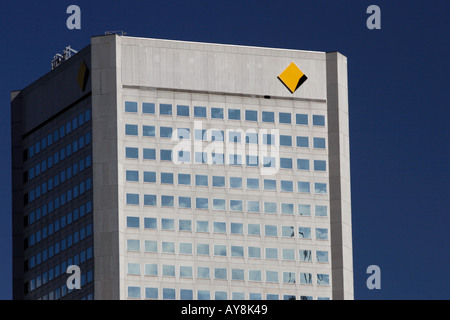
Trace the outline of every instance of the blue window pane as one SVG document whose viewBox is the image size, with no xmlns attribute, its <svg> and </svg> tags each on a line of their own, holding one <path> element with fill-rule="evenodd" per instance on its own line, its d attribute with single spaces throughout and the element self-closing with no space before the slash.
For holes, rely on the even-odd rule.
<svg viewBox="0 0 450 320">
<path fill-rule="evenodd" d="M 163 288 L 163 299 L 167 300 L 167 299 L 171 300 L 175 299 L 175 289 L 167 288 Z"/>
<path fill-rule="evenodd" d="M 206 107 L 198 106 L 194 106 L 194 117 L 202 118 L 206 118 Z"/>
<path fill-rule="evenodd" d="M 274 123 L 274 112 L 263 111 L 262 114 L 262 121 L 265 122 Z"/>
<path fill-rule="evenodd" d="M 208 209 L 208 198 L 196 198 L 196 208 L 199 209 Z"/>
<path fill-rule="evenodd" d="M 171 161 L 172 159 L 172 150 L 160 150 L 160 154 L 161 160 L 166 161 Z"/>
<path fill-rule="evenodd" d="M 180 292 L 180 299 L 183 300 L 193 300 L 193 290 L 187 289 L 181 289 Z"/>
<path fill-rule="evenodd" d="M 128 289 L 128 297 L 131 298 L 140 298 L 141 296 L 140 291 L 140 287 L 129 286 Z"/>
<path fill-rule="evenodd" d="M 246 143 L 249 144 L 258 144 L 258 134 L 256 133 L 246 133 Z"/>
<path fill-rule="evenodd" d="M 144 148 L 143 151 L 143 158 L 146 160 L 155 160 L 156 158 L 156 150 L 154 149 L 150 149 Z"/>
<path fill-rule="evenodd" d="M 172 196 L 163 196 L 165 195 L 161 196 L 161 205 L 164 207 L 173 207 L 174 205 L 174 197 Z"/>
<path fill-rule="evenodd" d="M 298 207 L 298 214 L 302 216 L 311 216 L 311 206 L 308 204 L 299 204 Z"/>
<path fill-rule="evenodd" d="M 165 138 L 171 138 L 172 136 L 173 129 L 170 127 L 160 127 L 160 137 Z"/>
<path fill-rule="evenodd" d="M 291 124 L 291 114 L 289 113 L 284 113 L 280 112 L 279 115 L 279 123 L 290 124 Z"/>
<path fill-rule="evenodd" d="M 189 197 L 179 197 L 179 207 L 182 208 L 191 208 L 191 198 Z"/>
<path fill-rule="evenodd" d="M 297 147 L 303 147 L 308 148 L 309 146 L 309 142 L 308 137 L 302 137 L 298 136 L 297 139 Z"/>
<path fill-rule="evenodd" d="M 125 112 L 128 112 L 137 113 L 138 106 L 137 102 L 125 101 Z"/>
<path fill-rule="evenodd" d="M 225 199 L 213 199 L 213 210 L 223 210 L 227 209 L 225 207 Z"/>
<path fill-rule="evenodd" d="M 315 189 L 315 193 L 318 194 L 326 194 L 327 192 L 327 184 L 325 183 L 315 183 L 314 185 Z"/>
<path fill-rule="evenodd" d="M 308 182 L 298 182 L 298 192 L 306 193 L 310 193 L 310 183 Z"/>
<path fill-rule="evenodd" d="M 297 169 L 300 170 L 308 170 L 310 169 L 309 164 L 309 160 L 307 159 L 297 159 Z"/>
<path fill-rule="evenodd" d="M 137 159 L 138 157 L 138 148 L 126 147 L 126 158 L 128 158 Z"/>
<path fill-rule="evenodd" d="M 148 299 L 158 299 L 158 288 L 151 288 L 147 287 L 146 289 L 145 287 L 145 298 Z"/>
<path fill-rule="evenodd" d="M 126 196 L 126 203 L 132 205 L 138 205 L 139 203 L 139 194 L 133 194 L 127 193 Z"/>
<path fill-rule="evenodd" d="M 144 218 L 144 228 L 147 229 L 157 229 L 157 219 L 155 218 Z"/>
<path fill-rule="evenodd" d="M 241 200 L 230 200 L 230 209 L 231 211 L 235 211 L 242 212 L 243 210 L 243 201 Z"/>
<path fill-rule="evenodd" d="M 264 190 L 276 190 L 276 180 L 266 179 L 264 179 Z"/>
<path fill-rule="evenodd" d="M 319 115 L 313 115 L 313 125 L 316 126 L 325 126 L 325 116 Z"/>
<path fill-rule="evenodd" d="M 127 217 L 127 227 L 132 228 L 139 228 L 139 217 Z"/>
<path fill-rule="evenodd" d="M 195 179 L 196 186 L 208 186 L 208 176 L 206 175 L 197 175 L 196 174 Z"/>
<path fill-rule="evenodd" d="M 281 181 L 281 191 L 289 192 L 293 192 L 293 181 Z"/>
<path fill-rule="evenodd" d="M 299 238 L 304 239 L 311 239 L 311 228 L 307 227 L 299 227 L 299 232 L 298 230 Z"/>
<path fill-rule="evenodd" d="M 306 114 L 296 114 L 296 124 L 299 125 L 308 125 L 308 115 Z"/>
<path fill-rule="evenodd" d="M 292 146 L 292 137 L 287 135 L 280 135 L 280 145 L 283 146 Z"/>
<path fill-rule="evenodd" d="M 290 158 L 280 158 L 280 168 L 287 169 L 292 169 L 292 159 Z"/>
<path fill-rule="evenodd" d="M 155 126 L 150 126 L 144 125 L 143 128 L 143 136 L 154 137 L 155 137 Z"/>
<path fill-rule="evenodd" d="M 316 239 L 321 240 L 328 240 L 328 229 L 324 228 L 316 228 Z"/>
<path fill-rule="evenodd" d="M 142 112 L 145 114 L 155 114 L 155 104 L 153 103 L 143 103 L 142 106 Z"/>
<path fill-rule="evenodd" d="M 228 109 L 228 119 L 233 120 L 240 120 L 241 118 L 241 114 L 239 109 Z"/>
<path fill-rule="evenodd" d="M 225 187 L 225 177 L 223 176 L 213 176 L 213 186 L 216 187 Z"/>
<path fill-rule="evenodd" d="M 326 161 L 322 160 L 314 160 L 314 170 L 317 171 L 326 171 Z"/>
<path fill-rule="evenodd" d="M 315 216 L 326 217 L 328 215 L 327 212 L 327 206 L 321 206 L 317 205 L 316 207 L 315 205 Z"/>
<path fill-rule="evenodd" d="M 156 206 L 156 195 L 144 195 L 144 205 L 147 206 Z"/>
<path fill-rule="evenodd" d="M 313 144 L 314 148 L 323 149 L 325 149 L 326 148 L 325 143 L 325 138 L 320 138 L 314 137 L 313 140 Z"/>
<path fill-rule="evenodd" d="M 248 121 L 255 121 L 259 120 L 257 118 L 258 112 L 254 110 L 245 110 L 245 120 Z"/>
<path fill-rule="evenodd" d="M 222 119 L 224 118 L 223 109 L 224 108 L 211 108 L 211 118 L 216 119 Z"/>
<path fill-rule="evenodd" d="M 191 185 L 191 175 L 189 174 L 178 174 L 178 184 L 183 185 Z"/>
<path fill-rule="evenodd" d="M 172 105 L 170 104 L 160 104 L 160 115 L 172 115 Z"/>
<path fill-rule="evenodd" d="M 189 117 L 189 106 L 182 105 L 178 105 L 177 108 L 177 116 L 184 116 Z"/>
<path fill-rule="evenodd" d="M 129 181 L 139 181 L 139 173 L 140 172 L 136 171 L 127 170 L 126 173 L 126 180 Z"/>
<path fill-rule="evenodd" d="M 152 183 L 156 182 L 156 172 L 150 172 L 144 171 L 143 176 L 144 182 Z"/>
<path fill-rule="evenodd" d="M 258 156 L 246 155 L 246 165 L 249 166 L 258 166 L 258 160 L 259 160 Z"/>
<path fill-rule="evenodd" d="M 136 125 L 126 124 L 125 127 L 125 134 L 128 135 L 132 135 L 137 136 L 138 134 L 138 126 Z"/>
</svg>

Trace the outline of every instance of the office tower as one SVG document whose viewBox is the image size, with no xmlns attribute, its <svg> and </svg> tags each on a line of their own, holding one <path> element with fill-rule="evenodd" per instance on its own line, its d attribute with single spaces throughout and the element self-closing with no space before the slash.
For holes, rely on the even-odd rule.
<svg viewBox="0 0 450 320">
<path fill-rule="evenodd" d="M 92 38 L 91 44 L 26 88 L 12 93 L 14 299 L 353 299 L 353 287 L 347 77 L 347 59 L 339 53 L 330 53 L 162 40 L 109 35 Z M 81 272 L 81 289 L 67 289 L 68 265 L 77 265 Z"/>
</svg>

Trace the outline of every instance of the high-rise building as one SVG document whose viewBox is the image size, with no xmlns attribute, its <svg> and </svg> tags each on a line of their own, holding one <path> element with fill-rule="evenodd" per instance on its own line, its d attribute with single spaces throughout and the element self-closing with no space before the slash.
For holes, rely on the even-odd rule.
<svg viewBox="0 0 450 320">
<path fill-rule="evenodd" d="M 68 59 L 61 59 L 50 72 L 24 89 L 12 93 L 13 237 L 13 299 L 353 299 L 353 284 L 347 74 L 347 59 L 336 51 L 330 53 L 163 40 L 107 35 L 92 38 L 90 45 Z M 71 264 L 79 267 L 81 289 L 69 289 L 66 283 L 78 275 L 65 272 Z"/>
</svg>

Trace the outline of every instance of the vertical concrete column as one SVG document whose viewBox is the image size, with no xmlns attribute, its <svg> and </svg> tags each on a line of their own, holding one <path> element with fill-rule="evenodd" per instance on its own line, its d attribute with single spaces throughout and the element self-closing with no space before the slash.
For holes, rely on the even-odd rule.
<svg viewBox="0 0 450 320">
<path fill-rule="evenodd" d="M 348 97 L 347 72 L 347 58 L 336 52 L 326 54 L 327 68 L 327 95 L 328 133 L 330 185 L 330 225 L 331 249 L 333 299 L 353 299 L 353 264 L 352 249 L 351 214 L 350 165 L 349 134 Z"/>
</svg>

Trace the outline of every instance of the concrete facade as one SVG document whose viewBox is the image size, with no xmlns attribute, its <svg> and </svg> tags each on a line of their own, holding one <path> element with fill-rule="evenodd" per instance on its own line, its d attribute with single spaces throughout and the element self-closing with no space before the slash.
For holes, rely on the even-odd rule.
<svg viewBox="0 0 450 320">
<path fill-rule="evenodd" d="M 111 35 L 94 37 L 88 50 L 90 78 L 86 91 L 91 90 L 92 115 L 93 279 L 93 299 L 353 299 L 353 284 L 347 79 L 347 60 L 342 54 L 136 38 Z M 293 61 L 309 79 L 292 95 L 276 77 Z M 222 131 L 226 150 L 214 149 L 214 155 L 222 156 L 226 163 L 204 164 L 195 157 L 215 146 L 210 136 L 205 138 L 196 136 L 198 129 L 206 130 L 207 135 Z M 184 141 L 190 162 L 179 164 L 166 160 L 162 152 L 171 151 L 173 161 L 180 142 Z M 167 132 L 177 133 L 179 129 L 188 129 L 189 139 L 181 141 L 168 136 Z M 248 165 L 246 155 L 258 152 L 258 165 Z M 272 171 L 261 162 L 272 155 L 277 167 Z M 229 133 L 239 135 L 237 142 L 229 143 Z M 277 142 L 263 142 L 273 133 Z M 254 144 L 248 141 L 256 132 L 258 141 Z M 310 191 L 303 191 L 306 184 Z"/>
</svg>

